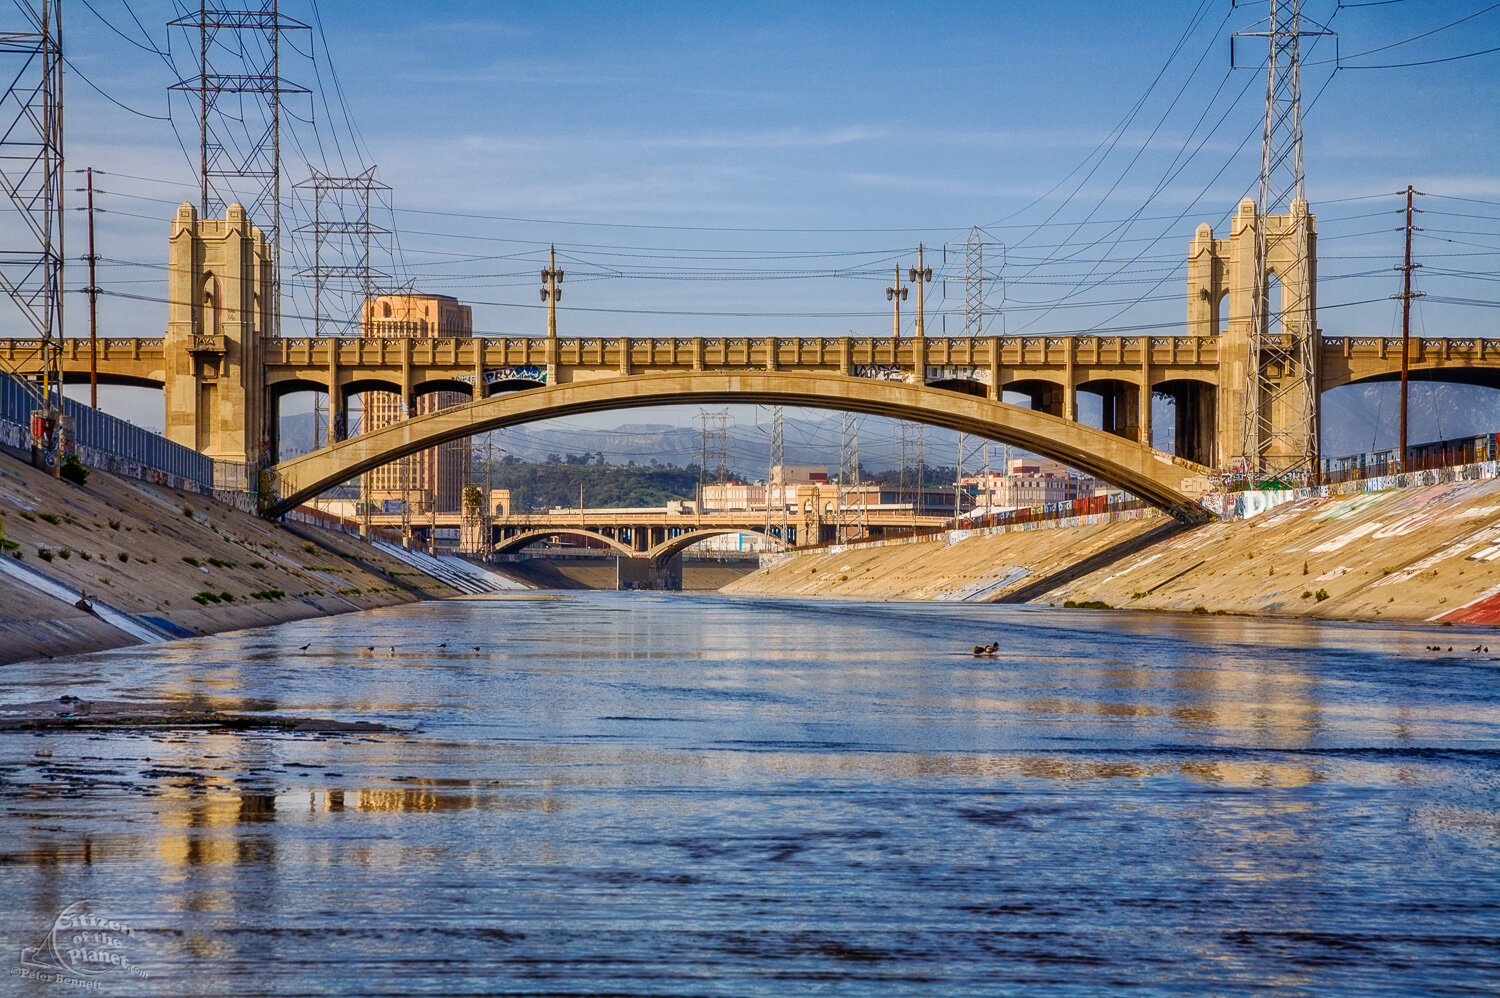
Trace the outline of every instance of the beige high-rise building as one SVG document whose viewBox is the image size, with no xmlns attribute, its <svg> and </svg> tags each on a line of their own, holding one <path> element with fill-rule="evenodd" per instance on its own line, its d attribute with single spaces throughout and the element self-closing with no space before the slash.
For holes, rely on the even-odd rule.
<svg viewBox="0 0 1500 998">
<path fill-rule="evenodd" d="M 460 511 L 465 469 L 470 461 L 470 441 L 462 439 L 438 445 L 368 472 L 363 476 L 362 500 L 373 505 L 373 512 L 399 512 L 401 499 L 409 497 L 412 513 Z M 382 295 L 363 303 L 361 321 L 362 336 L 369 338 L 471 337 L 472 333 L 472 308 L 447 295 L 412 294 Z M 363 393 L 362 428 L 365 432 L 401 421 L 408 406 L 415 417 L 469 401 L 469 397 L 456 391 L 438 391 L 403 400 L 397 393 L 375 391 Z"/>
</svg>

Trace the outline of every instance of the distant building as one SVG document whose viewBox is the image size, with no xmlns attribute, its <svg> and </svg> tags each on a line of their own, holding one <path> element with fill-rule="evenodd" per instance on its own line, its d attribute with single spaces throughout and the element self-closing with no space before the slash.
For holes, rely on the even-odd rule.
<svg viewBox="0 0 1500 998">
<path fill-rule="evenodd" d="M 466 438 L 441 444 L 365 473 L 362 479 L 362 501 L 372 504 L 372 512 L 399 512 L 402 499 L 409 496 L 413 514 L 460 511 L 464 477 L 470 458 L 470 443 Z M 411 294 L 382 295 L 363 303 L 360 332 L 364 338 L 390 339 L 472 336 L 472 308 L 447 295 Z M 365 433 L 401 421 L 409 409 L 412 416 L 423 415 L 470 401 L 468 396 L 458 392 L 441 391 L 404 399 L 391 392 L 371 391 L 363 394 L 362 426 Z"/>
<path fill-rule="evenodd" d="M 1011 459 L 1005 473 L 993 472 L 988 475 L 965 476 L 959 484 L 976 509 L 991 513 L 1091 497 L 1096 493 L 1096 483 L 1092 477 L 1075 472 L 1059 462 L 1042 458 Z"/>
<path fill-rule="evenodd" d="M 825 466 L 787 465 L 772 468 L 769 484 L 752 484 L 733 482 L 703 485 L 701 499 L 703 510 L 711 512 L 764 512 L 768 506 L 774 512 L 784 507 L 796 516 L 809 511 L 810 504 L 820 506 L 831 516 L 841 501 L 845 507 L 862 507 L 868 510 L 910 508 L 918 515 L 952 516 L 955 491 L 951 488 L 911 487 L 903 491 L 897 485 L 868 482 L 841 487 L 831 479 Z"/>
</svg>

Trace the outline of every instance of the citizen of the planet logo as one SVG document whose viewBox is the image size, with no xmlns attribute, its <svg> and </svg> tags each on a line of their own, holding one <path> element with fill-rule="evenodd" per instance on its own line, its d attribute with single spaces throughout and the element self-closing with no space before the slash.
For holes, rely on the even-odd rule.
<svg viewBox="0 0 1500 998">
<path fill-rule="evenodd" d="M 92 898 L 71 903 L 56 916 L 49 931 L 38 946 L 21 948 L 19 965 L 12 969 L 12 976 L 97 989 L 102 976 L 121 972 L 142 978 L 149 976 L 132 958 L 142 948 L 133 926 L 110 915 L 103 903 Z"/>
</svg>

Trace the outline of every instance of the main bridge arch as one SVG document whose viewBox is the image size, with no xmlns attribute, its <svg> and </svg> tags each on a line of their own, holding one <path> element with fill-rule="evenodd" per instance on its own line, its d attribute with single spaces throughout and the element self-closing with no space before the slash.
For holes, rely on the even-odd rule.
<svg viewBox="0 0 1500 998">
<path fill-rule="evenodd" d="M 1208 468 L 1163 453 L 1129 439 L 1042 412 L 963 393 L 919 385 L 818 372 L 689 371 L 573 382 L 494 396 L 394 424 L 282 462 L 273 468 L 274 497 L 265 512 L 277 517 L 331 487 L 388 462 L 439 443 L 513 425 L 587 413 L 680 404 L 771 404 L 850 411 L 918 422 L 982 436 L 1049 457 L 1118 486 L 1180 518 L 1198 522 L 1211 517 L 1198 501 L 1207 489 Z"/>
</svg>

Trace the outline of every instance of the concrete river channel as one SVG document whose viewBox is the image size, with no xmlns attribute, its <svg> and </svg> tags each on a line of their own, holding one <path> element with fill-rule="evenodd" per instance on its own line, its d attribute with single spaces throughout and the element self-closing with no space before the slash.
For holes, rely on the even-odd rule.
<svg viewBox="0 0 1500 998">
<path fill-rule="evenodd" d="M 1475 630 L 1016 607 L 795 601 L 679 595 L 568 593 L 426 603 L 0 669 L 0 705 L 75 697 L 378 723 L 394 731 L 306 731 L 198 726 L 0 732 L 0 994 L 337 995 L 1469 995 L 1500 994 L 1500 641 Z"/>
</svg>

